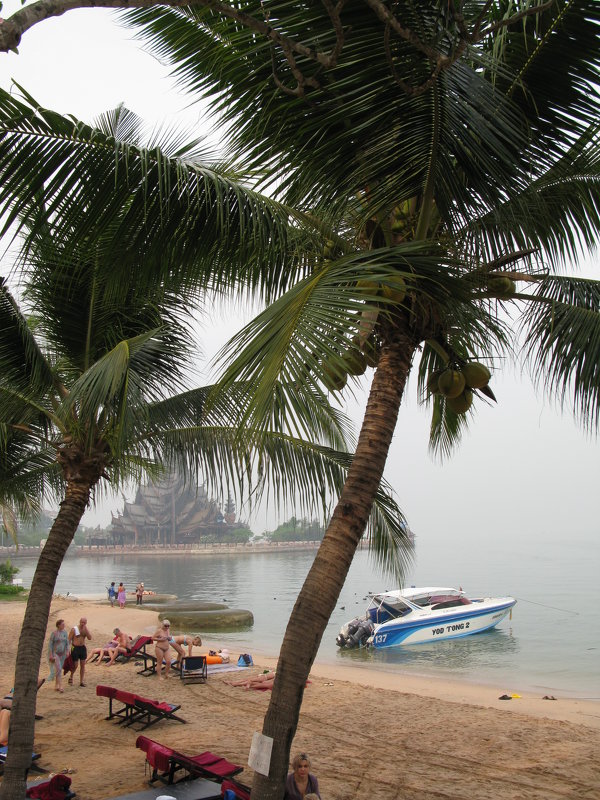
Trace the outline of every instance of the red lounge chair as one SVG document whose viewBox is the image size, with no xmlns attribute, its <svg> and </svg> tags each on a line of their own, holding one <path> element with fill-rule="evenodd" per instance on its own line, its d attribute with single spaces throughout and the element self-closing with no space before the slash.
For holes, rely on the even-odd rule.
<svg viewBox="0 0 600 800">
<path fill-rule="evenodd" d="M 251 800 L 250 788 L 234 780 L 226 779 L 221 783 L 221 796 L 224 797 L 227 790 L 234 793 L 236 800 Z"/>
<path fill-rule="evenodd" d="M 146 656 L 146 647 L 154 642 L 152 636 L 142 635 L 138 636 L 126 653 L 121 653 L 116 659 L 125 663 L 133 658 Z"/>
<path fill-rule="evenodd" d="M 226 778 L 240 773 L 244 768 L 208 751 L 194 756 L 185 755 L 173 749 L 152 740 L 144 736 L 139 736 L 136 742 L 136 747 L 146 753 L 146 761 L 152 770 L 150 784 L 158 780 L 169 785 L 175 783 L 175 774 L 182 769 L 185 773 L 184 780 L 190 777 L 202 777 L 219 782 Z"/>
<path fill-rule="evenodd" d="M 141 724 L 143 729 L 162 719 L 172 719 L 185 724 L 185 720 L 174 714 L 181 706 L 143 697 L 136 694 L 111 687 L 99 685 L 95 688 L 97 696 L 109 697 L 109 715 L 105 719 L 116 719 L 117 723 L 127 726 L 137 723 Z M 122 707 L 115 709 L 113 705 L 113 700 L 117 703 L 121 703 Z"/>
<path fill-rule="evenodd" d="M 183 723 L 187 721 L 173 713 L 181 708 L 181 706 L 165 702 L 161 702 L 136 696 L 134 701 L 135 713 L 125 725 L 136 724 L 141 724 L 140 731 L 148 727 L 163 719 L 173 720 Z"/>
</svg>

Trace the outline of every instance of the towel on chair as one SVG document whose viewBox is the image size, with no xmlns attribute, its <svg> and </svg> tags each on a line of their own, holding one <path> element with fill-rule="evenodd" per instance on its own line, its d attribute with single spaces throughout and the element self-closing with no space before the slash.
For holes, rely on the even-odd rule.
<svg viewBox="0 0 600 800">
<path fill-rule="evenodd" d="M 63 800 L 70 795 L 69 788 L 71 784 L 71 778 L 63 774 L 56 774 L 49 781 L 30 787 L 26 792 L 26 798 L 38 798 L 38 800 Z"/>
</svg>

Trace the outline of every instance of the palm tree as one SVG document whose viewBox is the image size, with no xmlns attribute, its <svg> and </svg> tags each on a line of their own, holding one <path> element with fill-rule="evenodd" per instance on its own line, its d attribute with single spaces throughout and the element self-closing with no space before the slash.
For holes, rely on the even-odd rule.
<svg viewBox="0 0 600 800">
<path fill-rule="evenodd" d="M 263 169 L 263 184 L 286 204 L 304 212 L 322 232 L 321 253 L 315 253 L 307 275 L 253 321 L 227 351 L 226 387 L 241 379 L 253 388 L 246 423 L 252 429 L 264 412 L 276 380 L 309 385 L 316 391 L 339 391 L 365 358 L 376 367 L 354 458 L 321 547 L 299 595 L 286 631 L 263 733 L 274 741 L 269 776 L 255 775 L 252 797 L 271 800 L 280 797 L 307 676 L 368 517 L 382 474 L 410 370 L 417 362 L 419 395 L 432 407 L 431 444 L 445 454 L 457 443 L 478 404 L 495 400 L 488 378 L 505 361 L 521 352 L 539 386 L 572 407 L 586 426 L 597 426 L 600 395 L 600 283 L 564 274 L 563 263 L 596 244 L 600 226 L 600 143 L 599 124 L 600 7 L 591 0 L 532 2 L 416 2 L 371 0 L 315 4 L 284 1 L 277 4 L 246 2 L 237 17 L 230 7 L 133 10 L 126 17 L 151 49 L 173 64 L 176 76 L 192 92 L 206 95 L 232 128 L 232 152 L 242 154 L 245 166 Z"/>
<path fill-rule="evenodd" d="M 276 386 L 283 393 L 302 384 L 316 398 L 337 390 L 361 358 L 376 366 L 357 447 L 325 537 L 290 618 L 263 732 L 274 740 L 270 776 L 256 775 L 252 794 L 259 800 L 280 797 L 302 698 L 302 688 L 372 507 L 411 367 L 418 361 L 419 391 L 432 408 L 432 447 L 446 453 L 455 445 L 478 403 L 494 399 L 491 387 L 472 377 L 474 363 L 493 370 L 520 349 L 542 388 L 572 404 L 586 425 L 598 422 L 598 339 L 600 286 L 562 273 L 562 262 L 595 244 L 599 228 L 598 84 L 600 11 L 595 0 L 554 0 L 536 5 L 526 2 L 384 2 L 372 0 L 307 5 L 289 0 L 274 6 L 253 0 L 240 6 L 130 12 L 129 19 L 193 92 L 205 92 L 231 125 L 233 151 L 243 154 L 245 168 L 261 168 L 264 183 L 288 207 L 296 208 L 295 221 L 304 233 L 310 223 L 322 234 L 318 245 L 299 235 L 304 256 L 284 263 L 275 254 L 291 242 L 283 235 L 265 258 L 244 262 L 244 280 L 270 300 L 289 289 L 239 337 L 224 387 L 241 380 L 253 391 L 245 410 L 246 430 L 260 430 Z M 15 196 L 14 181 L 0 192 L 2 204 Z M 185 258 L 193 236 L 182 235 L 180 253 Z M 222 278 L 231 264 L 223 259 L 214 265 Z M 54 181 L 52 199 L 61 196 Z"/>
<path fill-rule="evenodd" d="M 276 387 L 272 405 L 257 429 L 245 431 L 236 424 L 246 413 L 250 387 L 237 383 L 221 394 L 212 387 L 190 388 L 187 373 L 195 353 L 190 323 L 208 284 L 216 281 L 218 259 L 245 263 L 266 255 L 278 235 L 292 242 L 279 260 L 297 261 L 294 239 L 299 228 L 288 230 L 288 212 L 237 184 L 234 174 L 214 166 L 201 168 L 195 163 L 193 147 L 178 147 L 172 156 L 168 144 L 149 153 L 135 145 L 140 121 L 121 107 L 94 130 L 4 94 L 2 151 L 3 193 L 11 221 L 23 236 L 18 284 L 26 312 L 15 300 L 4 279 L 0 287 L 0 439 L 2 501 L 16 501 L 23 496 L 54 497 L 61 503 L 33 577 L 18 649 L 8 757 L 0 797 L 22 797 L 33 744 L 35 688 L 54 586 L 60 565 L 85 510 L 106 484 L 112 488 L 177 467 L 193 479 L 198 471 L 224 495 L 257 497 L 267 485 L 276 485 L 275 502 L 289 501 L 302 487 L 307 510 L 341 488 L 351 457 L 342 448 L 347 430 L 345 419 L 304 386 Z M 382 493 L 372 521 L 385 535 L 398 536 L 400 517 L 393 501 Z M 144 195 L 151 170 L 161 175 L 163 193 L 159 203 Z M 181 236 L 182 226 L 199 234 L 193 249 Z M 75 172 L 63 160 L 66 151 L 77 154 Z M 233 265 L 221 280 L 224 287 L 236 273 Z M 252 231 L 260 223 L 260 236 Z"/>
</svg>

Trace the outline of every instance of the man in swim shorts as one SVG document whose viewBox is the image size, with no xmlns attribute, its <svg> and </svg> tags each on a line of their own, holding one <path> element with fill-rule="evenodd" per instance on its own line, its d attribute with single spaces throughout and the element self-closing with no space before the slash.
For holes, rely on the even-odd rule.
<svg viewBox="0 0 600 800">
<path fill-rule="evenodd" d="M 91 640 L 91 635 L 87 627 L 87 618 L 81 618 L 78 626 L 74 626 L 69 632 L 68 637 L 72 647 L 71 652 L 71 656 L 73 664 L 68 682 L 69 684 L 73 684 L 73 678 L 77 668 L 77 662 L 79 662 L 80 676 L 80 686 L 85 686 L 84 678 L 87 655 L 87 649 L 85 643 L 86 639 Z"/>
</svg>

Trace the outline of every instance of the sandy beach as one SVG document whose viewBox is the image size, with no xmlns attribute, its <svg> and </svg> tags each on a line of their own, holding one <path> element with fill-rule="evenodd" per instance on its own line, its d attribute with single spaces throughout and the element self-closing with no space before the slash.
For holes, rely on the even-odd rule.
<svg viewBox="0 0 600 800">
<path fill-rule="evenodd" d="M 564 800 L 568 798 L 600 798 L 600 702 L 525 695 L 508 701 L 499 700 L 500 695 L 519 693 L 515 686 L 492 687 L 409 677 L 401 673 L 374 674 L 365 669 L 315 664 L 307 687 L 293 751 L 307 751 L 319 780 L 323 800 L 428 800 L 435 798 L 482 800 Z M 210 750 L 246 767 L 239 779 L 251 784 L 252 770 L 246 765 L 253 732 L 260 731 L 270 694 L 231 686 L 226 682 L 276 666 L 275 654 L 252 653 L 256 665 L 243 671 L 211 675 L 206 684 L 182 685 L 177 676 L 165 681 L 139 675 L 135 663 L 87 667 L 86 687 L 66 685 L 62 695 L 47 681 L 38 693 L 35 750 L 42 755 L 38 763 L 51 774 L 69 770 L 79 800 L 103 800 L 146 788 L 145 756 L 134 746 L 139 731 L 107 722 L 108 701 L 95 695 L 96 684 L 111 685 L 152 698 L 181 704 L 180 714 L 188 724 L 162 721 L 145 731 L 147 736 L 189 754 Z M 61 616 L 70 628 L 86 615 L 93 640 L 90 647 L 105 644 L 116 625 L 132 635 L 153 632 L 157 622 L 156 612 L 138 608 L 131 602 L 122 610 L 107 603 L 54 598 L 47 635 Z M 0 614 L 9 656 L 0 663 L 0 685 L 5 693 L 12 687 L 17 643 L 25 604 L 0 603 Z M 218 637 L 206 636 L 198 653 L 220 648 Z M 39 676 L 48 676 L 49 666 L 44 654 Z"/>
</svg>

